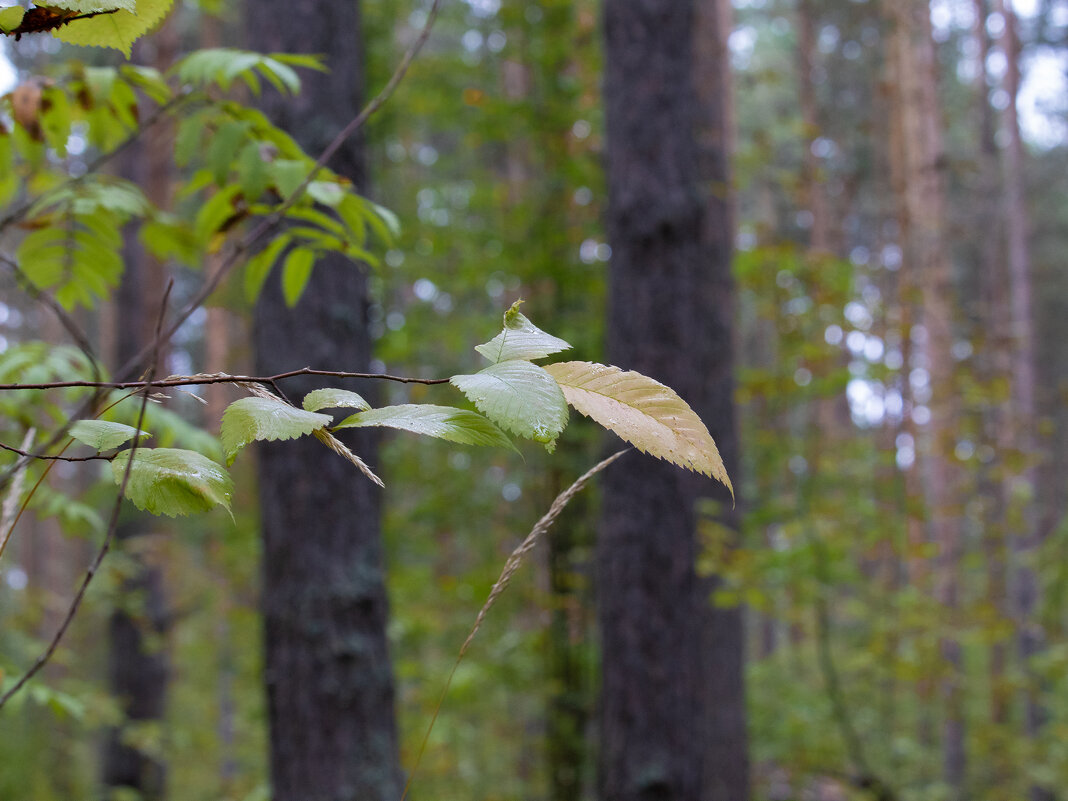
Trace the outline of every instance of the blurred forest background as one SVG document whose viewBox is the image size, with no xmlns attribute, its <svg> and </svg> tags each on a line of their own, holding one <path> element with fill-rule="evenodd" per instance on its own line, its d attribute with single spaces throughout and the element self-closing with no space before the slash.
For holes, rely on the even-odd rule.
<svg viewBox="0 0 1068 801">
<path fill-rule="evenodd" d="M 753 799 L 1007 799 L 1064 797 L 1068 781 L 1068 269 L 1068 3 L 1063 0 L 737 0 L 700 2 L 731 18 L 726 37 L 733 89 L 729 112 L 736 283 L 735 352 L 742 467 L 734 477 L 742 523 L 737 539 L 709 513 L 701 523 L 701 568 L 722 578 L 711 603 L 744 609 L 747 718 Z M 575 346 L 574 358 L 604 361 L 606 287 L 612 256 L 605 229 L 602 7 L 596 0 L 456 0 L 445 3 L 428 44 L 395 96 L 366 128 L 369 195 L 401 218 L 402 234 L 369 279 L 375 368 L 419 377 L 448 376 L 476 364 L 471 346 L 497 331 L 501 313 L 519 297 L 529 317 Z M 254 462 L 238 461 L 234 515 L 143 522 L 149 531 L 113 553 L 56 657 L 27 695 L 0 715 L 0 799 L 99 799 L 105 741 L 116 736 L 165 770 L 168 797 L 185 801 L 268 798 L 267 737 L 259 590 L 261 548 Z M 578 498 L 504 594 L 454 678 L 413 789 L 413 798 L 572 801 L 595 797 L 598 653 L 593 565 L 599 501 L 595 490 Z M 506 557 L 563 488 L 605 453 L 606 436 L 576 419 L 551 458 L 535 447 L 516 455 L 386 435 L 375 468 L 387 481 L 382 512 L 401 761 L 410 766 L 453 660 Z M 38 512 L 0 563 L 0 669 L 16 675 L 51 636 L 92 550 L 93 516 L 115 491 L 72 470 L 56 472 L 85 484 L 80 504 Z M 167 372 L 252 371 L 251 310 L 236 291 L 221 293 L 176 339 Z M 135 50 L 135 59 L 163 66 L 194 47 L 243 43 L 248 23 L 235 3 L 186 3 Z M 368 88 L 381 87 L 426 17 L 428 4 L 362 0 Z M 136 633 L 144 661 L 136 670 L 165 678 L 165 700 L 130 724 L 109 688 L 117 669 L 105 633 L 120 625 Z M 30 337 L 62 335 L 5 277 L 0 350 Z M 18 75 L 47 74 L 68 57 L 100 58 L 29 37 L 4 45 Z M 172 405 L 196 425 L 215 426 L 224 400 L 207 391 L 207 408 L 179 395 Z M 388 386 L 391 402 L 426 401 L 426 387 Z M 114 340 L 105 308 L 93 328 Z"/>
</svg>

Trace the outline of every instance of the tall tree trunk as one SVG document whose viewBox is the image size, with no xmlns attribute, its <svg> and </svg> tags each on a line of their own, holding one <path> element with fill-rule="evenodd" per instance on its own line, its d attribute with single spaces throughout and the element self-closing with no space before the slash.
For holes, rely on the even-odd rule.
<svg viewBox="0 0 1068 801">
<path fill-rule="evenodd" d="M 165 796 L 166 767 L 157 757 L 130 743 L 130 726 L 164 722 L 170 661 L 163 643 L 167 630 L 168 613 L 162 566 L 154 561 L 143 541 L 159 523 L 148 516 L 128 510 L 117 528 L 117 541 L 134 566 L 123 581 L 120 602 L 110 616 L 108 630 L 108 680 L 110 692 L 118 699 L 126 719 L 107 733 L 103 749 L 102 781 L 109 790 L 133 790 L 143 801 L 157 801 Z M 118 294 L 115 337 L 115 362 L 122 365 L 153 338 L 165 281 L 165 270 L 131 236 L 126 243 L 126 268 Z M 123 161 L 123 172 L 145 190 L 147 196 L 156 205 L 167 209 L 170 202 L 171 169 L 169 137 L 174 134 L 168 126 L 160 126 L 148 132 L 142 141 Z M 176 57 L 178 42 L 176 22 L 172 16 L 152 40 L 152 50 L 139 41 L 137 48 L 150 54 L 153 65 L 165 71 Z"/>
<path fill-rule="evenodd" d="M 607 150 L 609 197 L 608 230 L 613 253 L 610 271 L 608 349 L 611 361 L 646 373 L 675 387 L 709 425 L 730 472 L 736 476 L 738 459 L 733 403 L 729 200 L 724 147 L 723 90 L 698 97 L 695 67 L 710 68 L 709 53 L 719 54 L 714 67 L 700 83 L 727 72 L 720 44 L 694 41 L 696 30 L 714 21 L 718 4 L 709 3 L 699 16 L 693 0 L 608 0 L 605 5 Z M 714 609 L 710 599 L 716 580 L 695 574 L 697 501 L 713 497 L 724 524 L 737 524 L 729 495 L 717 485 L 635 452 L 606 474 L 598 558 L 599 613 L 603 647 L 600 794 L 604 801 L 662 799 L 674 801 L 738 801 L 749 796 L 742 675 L 743 643 L 740 609 Z M 710 132 L 698 144 L 698 129 Z"/>
<path fill-rule="evenodd" d="M 386 637 L 387 602 L 384 585 L 378 488 L 315 440 L 270 444 L 260 449 L 260 501 L 263 531 L 263 593 L 272 790 L 275 801 L 396 801 L 400 795 L 393 681 Z M 316 154 L 359 109 L 363 91 L 364 72 L 359 5 L 355 0 L 260 0 L 247 6 L 248 44 L 259 51 L 324 52 L 330 73 L 307 75 L 302 92 L 294 98 L 264 97 L 263 106 L 273 121 L 292 133 L 305 149 Z M 257 370 L 266 373 L 309 364 L 366 372 L 371 356 L 366 275 L 360 267 L 337 255 L 321 258 L 297 307 L 286 308 L 276 275 L 269 279 L 257 304 L 254 331 Z M 367 177 L 362 142 L 352 140 L 330 165 L 364 191 Z M 348 442 L 362 457 L 372 462 L 377 449 L 371 436 L 356 436 Z M 295 398 L 319 384 L 309 381 L 287 383 Z"/>
<path fill-rule="evenodd" d="M 944 702 L 943 753 L 945 778 L 955 799 L 962 797 L 965 774 L 964 724 L 960 644 L 952 635 L 959 602 L 958 574 L 961 554 L 961 529 L 957 495 L 959 480 L 953 460 L 955 407 L 952 349 L 954 317 L 951 268 L 945 241 L 945 161 L 937 86 L 936 60 L 928 3 L 918 0 L 887 0 L 884 4 L 891 26 L 889 46 L 890 88 L 900 132 L 891 155 L 898 178 L 898 215 L 904 256 L 919 298 L 903 298 L 906 304 L 918 302 L 924 336 L 921 341 L 930 387 L 929 414 L 918 462 L 925 483 L 930 535 L 938 548 L 935 595 L 946 612 L 940 648 L 947 667 L 940 687 Z"/>
</svg>

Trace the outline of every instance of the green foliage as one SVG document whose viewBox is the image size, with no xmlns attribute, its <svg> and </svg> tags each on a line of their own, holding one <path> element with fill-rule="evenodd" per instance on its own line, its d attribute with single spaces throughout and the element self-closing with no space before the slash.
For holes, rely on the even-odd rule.
<svg viewBox="0 0 1068 801">
<path fill-rule="evenodd" d="M 139 432 L 136 428 L 120 423 L 101 420 L 78 420 L 70 427 L 69 433 L 72 438 L 99 451 L 105 451 L 117 448 L 137 436 Z M 141 437 L 150 436 L 145 432 L 141 431 Z"/>
<path fill-rule="evenodd" d="M 281 92 L 292 94 L 299 92 L 300 80 L 293 68 L 300 67 L 321 70 L 325 69 L 321 59 L 313 55 L 279 54 L 264 55 L 258 53 L 227 48 L 197 50 L 184 58 L 174 67 L 180 82 L 200 87 L 215 86 L 227 91 L 238 78 L 255 94 L 259 94 L 261 87 L 260 79 L 265 79 Z"/>
<path fill-rule="evenodd" d="M 522 359 L 513 359 L 492 365 L 476 374 L 451 376 L 450 382 L 464 393 L 479 409 L 498 425 L 518 435 L 543 443 L 550 452 L 555 448 L 555 441 L 566 425 L 568 417 L 567 405 L 558 383 L 542 368 Z"/>
<path fill-rule="evenodd" d="M 128 58 L 134 42 L 161 22 L 173 4 L 172 0 L 107 0 L 52 0 L 51 5 L 83 13 L 87 13 L 117 9 L 112 13 L 103 13 L 83 19 L 77 19 L 61 26 L 52 35 L 69 44 L 112 48 L 121 50 Z"/>
<path fill-rule="evenodd" d="M 344 419 L 334 430 L 356 427 L 388 427 L 468 445 L 515 448 L 505 434 L 485 418 L 474 412 L 447 407 L 424 404 L 403 404 L 364 411 Z"/>
<path fill-rule="evenodd" d="M 309 393 L 302 399 L 302 405 L 305 410 L 311 412 L 316 412 L 326 408 L 353 408 L 365 411 L 371 408 L 370 404 L 358 394 L 352 391 L 338 388 L 320 388 Z"/>
<path fill-rule="evenodd" d="M 228 466 L 233 463 L 238 451 L 246 445 L 257 440 L 275 441 L 293 439 L 308 435 L 329 425 L 333 421 L 330 416 L 296 408 L 280 399 L 261 397 L 251 397 L 238 400 L 229 405 L 223 415 L 220 435 Z"/>
<path fill-rule="evenodd" d="M 532 324 L 518 309 L 522 301 L 516 301 L 504 315 L 504 327 L 501 333 L 488 342 L 475 347 L 476 351 L 495 364 L 510 360 L 531 360 L 543 358 L 558 352 L 570 349 L 571 345 L 563 340 L 546 333 Z"/>
<path fill-rule="evenodd" d="M 229 511 L 234 488 L 231 478 L 221 466 L 199 453 L 187 450 L 166 448 L 147 449 L 138 448 L 134 457 L 124 495 L 138 508 L 153 514 L 173 517 L 208 511 L 217 506 L 222 506 Z M 130 459 L 128 450 L 119 453 L 111 463 L 112 474 L 116 484 L 121 484 Z"/>
</svg>

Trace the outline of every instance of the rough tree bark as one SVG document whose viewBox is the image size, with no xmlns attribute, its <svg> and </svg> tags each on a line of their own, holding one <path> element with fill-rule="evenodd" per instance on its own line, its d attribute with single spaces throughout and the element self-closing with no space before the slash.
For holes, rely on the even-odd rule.
<svg viewBox="0 0 1068 801">
<path fill-rule="evenodd" d="M 393 682 L 386 638 L 387 599 L 384 588 L 378 488 L 315 440 L 308 438 L 294 442 L 272 443 L 260 449 L 260 501 L 263 531 L 263 600 L 273 799 L 280 801 L 394 801 L 400 797 Z M 299 97 L 266 96 L 262 105 L 273 121 L 291 132 L 307 151 L 316 154 L 357 111 L 362 100 L 364 73 L 359 5 L 356 0 L 258 0 L 246 13 L 249 46 L 257 50 L 324 53 L 329 75 L 307 75 Z M 361 267 L 333 255 L 318 262 L 304 296 L 293 310 L 285 307 L 277 275 L 268 280 L 257 305 L 254 332 L 257 371 L 265 373 L 307 365 L 366 372 L 370 359 L 367 282 Z M 362 143 L 350 140 L 330 166 L 365 191 L 367 174 Z M 375 439 L 357 436 L 347 441 L 364 459 L 374 462 Z M 295 399 L 318 384 L 293 381 L 285 386 Z"/>
<path fill-rule="evenodd" d="M 608 230 L 613 253 L 610 271 L 608 349 L 610 361 L 646 373 L 673 386 L 707 422 L 732 476 L 737 474 L 738 459 L 733 404 L 729 203 L 722 129 L 698 140 L 699 127 L 724 124 L 723 91 L 698 94 L 694 72 L 698 54 L 723 51 L 694 45 L 695 29 L 714 22 L 714 15 L 697 15 L 693 0 L 609 0 L 605 3 L 607 151 L 609 195 Z M 742 676 L 743 641 L 740 609 L 714 609 L 709 598 L 716 582 L 696 575 L 698 500 L 714 498 L 724 524 L 737 523 L 728 493 L 711 482 L 635 452 L 606 473 L 598 563 L 603 682 L 599 791 L 603 801 L 741 801 L 749 795 Z M 723 60 L 701 80 L 712 80 L 726 70 Z"/>
</svg>

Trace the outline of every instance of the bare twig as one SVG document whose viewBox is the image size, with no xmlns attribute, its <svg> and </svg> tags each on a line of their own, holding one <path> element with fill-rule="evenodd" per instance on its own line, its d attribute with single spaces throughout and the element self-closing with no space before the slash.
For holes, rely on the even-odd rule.
<svg viewBox="0 0 1068 801">
<path fill-rule="evenodd" d="M 22 384 L 0 384 L 0 391 L 17 390 L 48 390 L 75 387 L 138 390 L 146 388 L 158 388 L 218 384 L 244 384 L 248 383 L 269 384 L 288 378 L 300 376 L 321 376 L 390 381 L 409 384 L 436 385 L 450 383 L 448 378 L 426 379 L 377 373 L 362 373 L 313 369 L 306 367 L 270 376 L 246 376 L 221 373 L 174 376 L 156 380 L 104 382 L 84 381 L 79 380 Z"/>
<path fill-rule="evenodd" d="M 538 521 L 525 539 L 509 556 L 498 579 L 493 586 L 488 597 L 479 612 L 469 634 L 460 649 L 456 660 L 448 676 L 418 751 L 400 800 L 404 801 L 418 769 L 428 741 L 455 673 L 490 609 L 509 584 L 512 577 L 521 564 L 524 557 L 535 546 L 538 539 L 546 532 L 573 497 L 584 488 L 592 478 L 630 450 L 627 448 L 616 453 L 600 462 L 581 476 L 569 487 L 557 496 L 547 513 Z"/>
<path fill-rule="evenodd" d="M 29 460 L 24 457 L 17 466 L 15 477 L 11 484 L 0 508 L 0 555 L 2 555 L 13 527 L 20 496 L 25 475 L 25 467 Z M 23 449 L 29 449 L 37 430 L 31 427 L 25 434 L 22 444 Z"/>
<path fill-rule="evenodd" d="M 103 460 L 108 461 L 112 460 L 115 456 L 104 456 L 97 454 L 91 456 L 77 457 L 67 457 L 60 455 L 50 455 L 34 453 L 0 442 L 0 449 L 18 454 L 25 459 L 32 460 L 74 462 L 82 462 Z"/>
<path fill-rule="evenodd" d="M 61 623 L 46 648 L 38 657 L 33 664 L 0 698 L 0 709 L 30 680 L 44 667 L 53 656 L 79 609 L 89 586 L 99 569 L 114 539 L 118 526 L 119 517 L 132 470 L 140 437 L 134 437 L 129 450 L 129 456 L 103 541 L 84 577 Z M 156 327 L 156 341 L 160 342 L 159 333 L 163 324 L 168 300 L 174 284 L 173 278 L 166 287 Z M 143 393 L 136 426 L 137 431 L 142 431 L 148 400 L 148 393 Z M 149 367 L 149 379 L 156 368 L 159 352 L 157 348 Z"/>
</svg>

